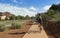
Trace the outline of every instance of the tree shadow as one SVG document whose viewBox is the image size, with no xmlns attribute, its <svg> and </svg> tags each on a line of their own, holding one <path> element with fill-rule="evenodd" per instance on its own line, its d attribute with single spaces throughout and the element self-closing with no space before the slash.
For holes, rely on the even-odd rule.
<svg viewBox="0 0 60 38">
<path fill-rule="evenodd" d="M 26 34 L 28 32 L 24 32 L 18 33 L 20 32 L 17 32 L 13 33 L 7 33 L 12 35 L 21 34 Z"/>
</svg>

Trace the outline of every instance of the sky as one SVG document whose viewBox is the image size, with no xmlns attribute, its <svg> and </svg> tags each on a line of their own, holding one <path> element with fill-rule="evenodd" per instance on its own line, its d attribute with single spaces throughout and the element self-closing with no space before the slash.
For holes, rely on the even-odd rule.
<svg viewBox="0 0 60 38">
<path fill-rule="evenodd" d="M 51 6 L 52 4 L 56 4 L 60 3 L 60 0 L 0 0 L 0 12 L 9 12 L 16 15 L 20 15 L 24 16 L 29 15 L 30 16 L 34 16 L 38 13 L 46 12 Z"/>
</svg>

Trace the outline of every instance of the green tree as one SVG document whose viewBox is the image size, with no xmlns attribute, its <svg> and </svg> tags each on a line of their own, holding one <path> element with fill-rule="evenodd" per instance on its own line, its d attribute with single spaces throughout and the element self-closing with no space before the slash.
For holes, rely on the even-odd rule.
<svg viewBox="0 0 60 38">
<path fill-rule="evenodd" d="M 17 20 L 24 19 L 24 16 L 19 15 L 17 16 L 16 17 Z"/>
<path fill-rule="evenodd" d="M 31 18 L 27 15 L 26 14 L 25 19 L 29 19 Z"/>
<path fill-rule="evenodd" d="M 16 16 L 14 15 L 13 14 L 10 18 L 10 20 L 15 20 Z"/>
<path fill-rule="evenodd" d="M 60 4 L 54 4 L 50 7 L 50 11 L 51 9 L 55 11 L 60 11 Z"/>
<path fill-rule="evenodd" d="M 55 17 L 52 15 L 57 14 L 53 11 L 55 10 L 49 10 L 43 15 L 43 19 L 47 20 L 51 20 L 51 19 Z"/>
</svg>

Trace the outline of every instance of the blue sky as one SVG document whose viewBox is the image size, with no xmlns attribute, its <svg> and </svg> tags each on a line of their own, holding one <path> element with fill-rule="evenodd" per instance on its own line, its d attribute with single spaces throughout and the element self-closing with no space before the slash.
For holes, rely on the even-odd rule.
<svg viewBox="0 0 60 38">
<path fill-rule="evenodd" d="M 37 13 L 39 12 L 39 13 L 47 11 L 51 6 L 52 4 L 56 4 L 60 3 L 60 0 L 0 0 L 0 11 L 3 12 L 7 12 L 5 11 L 10 12 L 16 15 L 20 15 L 27 16 L 25 15 L 33 16 Z"/>
</svg>

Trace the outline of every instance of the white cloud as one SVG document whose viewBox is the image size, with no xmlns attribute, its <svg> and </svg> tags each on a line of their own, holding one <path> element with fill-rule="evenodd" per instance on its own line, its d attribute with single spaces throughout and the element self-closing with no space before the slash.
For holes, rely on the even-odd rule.
<svg viewBox="0 0 60 38">
<path fill-rule="evenodd" d="M 60 4 L 60 2 L 55 3 L 58 4 Z"/>
<path fill-rule="evenodd" d="M 17 0 L 10 0 L 17 4 L 22 4 L 22 1 L 18 2 Z"/>
<path fill-rule="evenodd" d="M 17 0 L 10 0 L 13 1 L 14 3 L 18 3 Z"/>
<path fill-rule="evenodd" d="M 25 15 L 33 16 L 37 13 L 35 11 L 31 11 L 29 8 L 21 7 L 12 6 L 8 4 L 0 4 L 0 12 L 10 12 L 16 15 L 20 15 L 27 16 Z"/>
<path fill-rule="evenodd" d="M 38 9 L 33 6 L 32 6 L 28 9 L 32 10 L 36 10 Z"/>
<path fill-rule="evenodd" d="M 43 7 L 43 10 L 46 11 L 51 7 L 51 5 L 47 5 Z"/>
<path fill-rule="evenodd" d="M 15 0 L 12 1 L 16 3 L 18 2 Z"/>
</svg>

